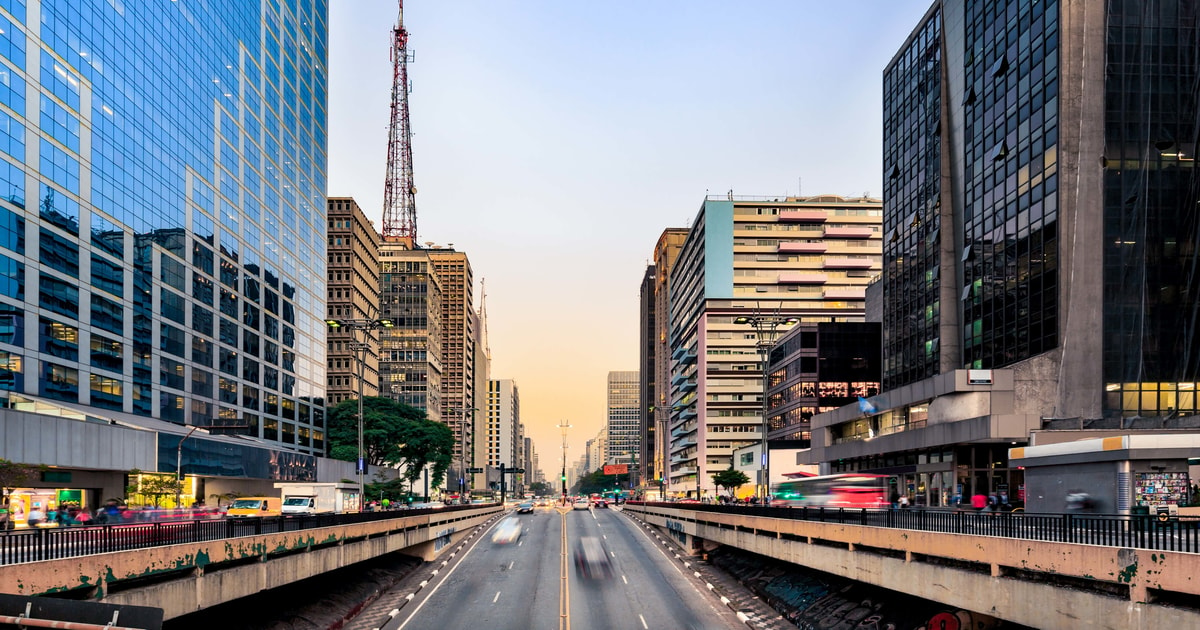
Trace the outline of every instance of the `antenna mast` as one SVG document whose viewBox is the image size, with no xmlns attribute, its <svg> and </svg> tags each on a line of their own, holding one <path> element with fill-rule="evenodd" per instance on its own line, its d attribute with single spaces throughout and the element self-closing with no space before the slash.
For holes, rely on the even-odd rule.
<svg viewBox="0 0 1200 630">
<path fill-rule="evenodd" d="M 389 128 L 388 151 L 382 223 L 382 235 L 386 240 L 406 242 L 409 248 L 415 248 L 417 235 L 415 194 L 416 190 L 413 180 L 410 121 L 409 117 L 407 64 L 409 60 L 408 35 L 403 23 L 403 0 L 399 0 L 399 16 L 393 32 L 393 43 L 391 54 L 393 65 L 393 82 L 391 98 L 391 114 Z"/>
</svg>

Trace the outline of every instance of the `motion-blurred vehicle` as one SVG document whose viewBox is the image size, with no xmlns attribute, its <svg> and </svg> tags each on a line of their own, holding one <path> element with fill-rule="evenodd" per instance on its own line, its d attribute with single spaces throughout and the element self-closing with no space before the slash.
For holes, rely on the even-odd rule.
<svg viewBox="0 0 1200 630">
<path fill-rule="evenodd" d="M 534 503 L 530 501 L 526 501 L 521 503 L 517 505 L 517 514 L 528 513 L 532 513 L 534 510 Z"/>
<path fill-rule="evenodd" d="M 609 557 L 597 537 L 583 537 L 578 542 L 575 550 L 574 559 L 577 571 L 581 577 L 588 579 L 607 579 L 612 577 L 613 572 Z"/>
<path fill-rule="evenodd" d="M 580 498 L 575 500 L 573 504 L 573 510 L 585 510 L 589 509 L 589 504 L 587 500 Z"/>
<path fill-rule="evenodd" d="M 608 502 L 604 499 L 600 499 L 595 499 L 593 502 L 593 506 L 596 508 L 608 508 Z"/>
<path fill-rule="evenodd" d="M 518 541 L 522 533 L 522 524 L 515 518 L 511 517 L 503 520 L 497 525 L 492 537 L 492 542 L 496 544 L 510 544 Z"/>
<path fill-rule="evenodd" d="M 256 517 L 277 516 L 281 514 L 279 497 L 243 497 L 235 500 L 229 507 L 226 516 L 234 518 L 247 518 Z"/>
<path fill-rule="evenodd" d="M 858 473 L 829 475 L 800 477 L 774 485 L 772 495 L 772 505 L 785 507 L 798 506 L 837 508 L 888 508 L 889 475 Z"/>
</svg>

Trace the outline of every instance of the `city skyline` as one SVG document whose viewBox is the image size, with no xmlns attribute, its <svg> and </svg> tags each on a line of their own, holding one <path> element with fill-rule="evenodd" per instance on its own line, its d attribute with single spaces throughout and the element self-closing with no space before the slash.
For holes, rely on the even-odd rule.
<svg viewBox="0 0 1200 630">
<path fill-rule="evenodd" d="M 486 291 L 494 376 L 521 381 L 525 427 L 543 454 L 555 453 L 561 448 L 560 419 L 571 422 L 568 456 L 573 460 L 605 421 L 606 372 L 637 368 L 638 285 L 662 229 L 689 226 L 707 194 L 881 194 L 882 71 L 930 4 L 926 2 L 827 6 L 780 2 L 760 3 L 753 10 L 715 2 L 593 7 L 541 2 L 415 2 L 406 3 L 405 22 L 415 60 L 409 65 L 418 239 L 467 252 Z M 333 4 L 330 8 L 329 195 L 355 197 L 378 228 L 382 202 L 391 68 L 388 50 L 397 7 L 393 0 Z M 547 354 L 581 331 L 591 331 L 587 353 Z"/>
</svg>

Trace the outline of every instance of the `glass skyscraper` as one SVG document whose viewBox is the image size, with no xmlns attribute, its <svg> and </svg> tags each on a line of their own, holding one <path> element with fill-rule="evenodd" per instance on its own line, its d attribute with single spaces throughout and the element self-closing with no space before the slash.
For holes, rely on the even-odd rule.
<svg viewBox="0 0 1200 630">
<path fill-rule="evenodd" d="M 241 432 L 303 452 L 324 452 L 326 242 L 325 237 L 327 0 L 136 0 L 0 0 L 0 399 L 15 408 L 61 405 L 190 425 L 240 427 Z"/>
</svg>

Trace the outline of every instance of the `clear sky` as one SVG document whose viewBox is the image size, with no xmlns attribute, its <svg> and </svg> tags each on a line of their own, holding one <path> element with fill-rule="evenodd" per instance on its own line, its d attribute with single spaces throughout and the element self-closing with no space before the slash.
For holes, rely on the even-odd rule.
<svg viewBox="0 0 1200 630">
<path fill-rule="evenodd" d="M 688 227 L 707 193 L 745 195 L 881 194 L 881 87 L 883 70 L 933 0 L 591 0 L 406 0 L 405 20 L 415 61 L 409 64 L 418 240 L 453 246 L 469 255 L 477 281 L 485 280 L 493 378 L 513 378 L 520 388 L 522 417 L 548 476 L 556 480 L 561 458 L 559 420 L 570 421 L 568 458 L 573 463 L 604 424 L 607 372 L 638 369 L 638 308 L 640 283 L 659 234 L 667 227 Z M 380 227 L 391 81 L 391 31 L 398 13 L 396 0 L 330 0 L 329 195 L 354 197 Z"/>
</svg>

